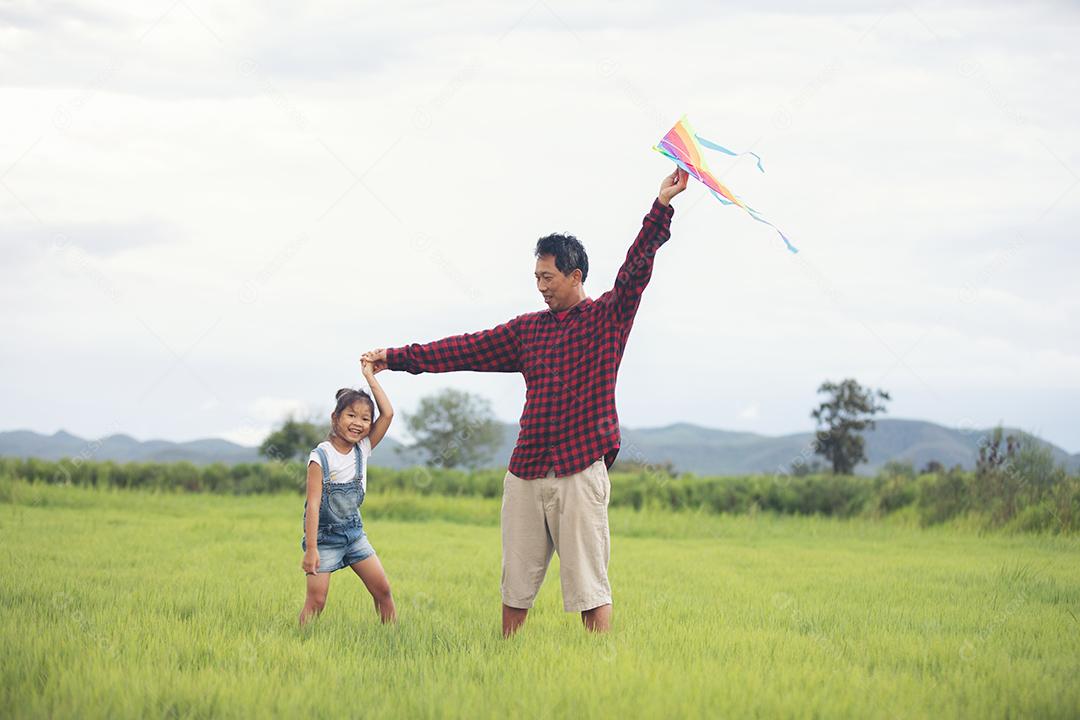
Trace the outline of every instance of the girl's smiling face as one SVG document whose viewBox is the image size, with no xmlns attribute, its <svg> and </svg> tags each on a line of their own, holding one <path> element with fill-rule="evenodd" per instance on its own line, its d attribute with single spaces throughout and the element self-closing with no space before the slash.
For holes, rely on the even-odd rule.
<svg viewBox="0 0 1080 720">
<path fill-rule="evenodd" d="M 372 409 L 369 403 L 359 400 L 344 408 L 341 412 L 333 421 L 335 430 L 338 436 L 351 443 L 357 443 L 370 432 L 373 419 Z"/>
</svg>

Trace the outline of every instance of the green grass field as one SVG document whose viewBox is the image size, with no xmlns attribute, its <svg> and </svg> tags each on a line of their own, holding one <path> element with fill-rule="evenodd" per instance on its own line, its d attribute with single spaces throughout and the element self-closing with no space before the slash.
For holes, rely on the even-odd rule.
<svg viewBox="0 0 1080 720">
<path fill-rule="evenodd" d="M 922 530 L 899 519 L 883 521 L 612 510 L 615 631 L 603 637 L 586 634 L 577 616 L 562 613 L 555 564 L 524 631 L 507 642 L 499 636 L 499 560 L 498 501 L 393 495 L 372 496 L 364 507 L 367 530 L 391 578 L 401 621 L 394 627 L 380 626 L 364 586 L 348 569 L 335 573 L 325 613 L 307 630 L 295 626 L 305 590 L 300 564 L 300 496 L 159 495 L 6 482 L 0 486 L 0 537 L 2 544 L 0 714 L 16 717 L 194 717 L 258 715 L 440 717 L 1079 717 L 1080 702 L 1080 537 L 980 534 L 957 525 Z"/>
</svg>

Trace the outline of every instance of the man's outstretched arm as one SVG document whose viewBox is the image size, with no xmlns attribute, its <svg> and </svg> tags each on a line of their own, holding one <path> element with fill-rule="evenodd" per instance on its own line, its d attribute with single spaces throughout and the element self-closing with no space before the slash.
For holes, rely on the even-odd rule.
<svg viewBox="0 0 1080 720">
<path fill-rule="evenodd" d="M 364 354 L 363 359 L 373 361 L 376 371 L 383 369 L 401 370 L 414 374 L 425 372 L 475 371 L 484 372 L 521 372 L 521 346 L 511 320 L 489 330 L 453 336 L 423 344 L 415 343 L 401 347 L 372 350 Z"/>
<path fill-rule="evenodd" d="M 641 230 L 628 251 L 626 258 L 617 275 L 613 289 L 602 295 L 598 301 L 609 305 L 617 322 L 622 324 L 632 321 L 640 303 L 641 297 L 651 277 L 655 252 L 670 236 L 670 223 L 674 211 L 670 204 L 671 199 L 686 188 L 689 174 L 678 168 L 674 173 L 664 178 L 659 193 L 643 223 Z"/>
</svg>

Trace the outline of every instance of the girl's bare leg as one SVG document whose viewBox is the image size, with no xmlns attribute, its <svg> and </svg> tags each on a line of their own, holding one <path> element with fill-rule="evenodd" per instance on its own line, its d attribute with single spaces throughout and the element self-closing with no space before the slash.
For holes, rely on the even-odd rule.
<svg viewBox="0 0 1080 720">
<path fill-rule="evenodd" d="M 396 610 L 387 576 L 377 556 L 372 554 L 371 556 L 350 566 L 364 583 L 368 591 L 372 595 L 375 607 L 383 623 L 396 622 Z"/>
<path fill-rule="evenodd" d="M 324 608 L 331 576 L 331 573 L 318 573 L 306 576 L 307 584 L 307 592 L 304 606 L 299 616 L 299 625 L 304 626 L 312 616 L 319 614 Z"/>
</svg>

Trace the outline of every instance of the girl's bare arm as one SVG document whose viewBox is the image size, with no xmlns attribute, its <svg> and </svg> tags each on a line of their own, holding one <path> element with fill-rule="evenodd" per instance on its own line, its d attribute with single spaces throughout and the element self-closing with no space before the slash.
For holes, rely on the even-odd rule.
<svg viewBox="0 0 1080 720">
<path fill-rule="evenodd" d="M 376 446 L 385 435 L 393 419 L 394 411 L 388 397 L 375 376 L 373 364 L 365 360 L 362 365 L 365 378 L 371 390 L 379 412 L 379 416 L 374 422 L 368 436 L 372 449 Z"/>
<path fill-rule="evenodd" d="M 304 567 L 305 572 L 314 573 L 318 567 L 317 538 L 321 501 L 323 476 L 321 468 L 318 463 L 312 461 L 308 463 L 307 476 L 307 506 L 305 521 L 305 531 L 306 549 Z M 310 567 L 309 558 L 314 558 L 314 567 Z"/>
</svg>

